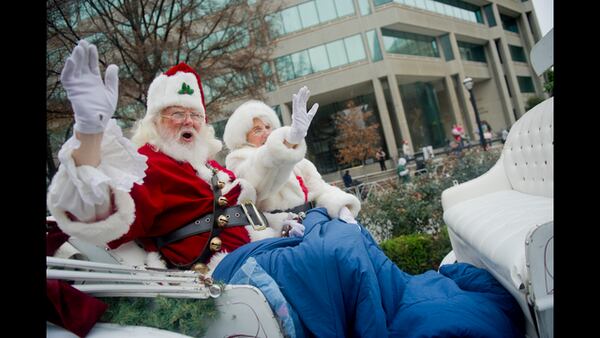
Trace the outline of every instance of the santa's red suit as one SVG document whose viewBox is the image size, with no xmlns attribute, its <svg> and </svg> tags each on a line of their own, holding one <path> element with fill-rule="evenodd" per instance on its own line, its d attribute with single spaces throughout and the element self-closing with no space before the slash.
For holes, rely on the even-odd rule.
<svg viewBox="0 0 600 338">
<path fill-rule="evenodd" d="M 208 231 L 162 246 L 158 255 L 154 238 L 166 235 L 202 216 L 213 213 L 214 194 L 211 182 L 214 167 L 219 180 L 226 184 L 219 192 L 228 199 L 228 206 L 236 205 L 238 201 L 255 200 L 255 191 L 251 185 L 239 179 L 213 161 L 191 164 L 186 161 L 179 161 L 163 152 L 150 140 L 159 140 L 154 128 L 157 115 L 166 107 L 173 106 L 189 107 L 203 113 L 204 109 L 200 79 L 187 65 L 180 64 L 156 78 L 149 88 L 147 113 L 133 139 L 139 136 L 143 141 L 141 147 L 136 152 L 135 145 L 125 138 L 114 120 L 110 120 L 103 134 L 101 149 L 101 163 L 96 167 L 75 165 L 71 152 L 80 146 L 79 140 L 74 136 L 64 144 L 59 153 L 61 165 L 49 188 L 48 207 L 59 227 L 64 233 L 109 249 L 111 253 L 125 264 L 164 267 L 164 258 L 177 265 L 187 265 L 200 256 L 209 237 Z M 250 241 L 250 232 L 256 231 L 250 226 L 227 227 L 219 234 L 222 244 L 218 253 L 229 252 Z M 202 125 L 202 130 L 210 135 L 196 141 L 210 149 L 209 156 L 221 149 L 221 143 L 214 138 L 214 131 L 210 125 Z M 224 255 L 216 255 L 209 266 L 214 267 Z M 187 85 L 192 91 L 181 91 L 183 84 Z"/>
</svg>

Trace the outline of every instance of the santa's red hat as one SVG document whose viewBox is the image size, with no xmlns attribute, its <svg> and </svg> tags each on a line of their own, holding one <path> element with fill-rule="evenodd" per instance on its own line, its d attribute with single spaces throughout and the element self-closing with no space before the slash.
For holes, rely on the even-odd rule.
<svg viewBox="0 0 600 338">
<path fill-rule="evenodd" d="M 147 110 L 146 115 L 153 116 L 158 114 L 165 108 L 171 106 L 182 106 L 188 108 L 192 108 L 205 115 L 205 121 L 207 121 L 205 112 L 204 97 L 201 79 L 194 69 L 184 63 L 180 63 L 154 79 L 149 88 L 147 99 Z"/>
</svg>

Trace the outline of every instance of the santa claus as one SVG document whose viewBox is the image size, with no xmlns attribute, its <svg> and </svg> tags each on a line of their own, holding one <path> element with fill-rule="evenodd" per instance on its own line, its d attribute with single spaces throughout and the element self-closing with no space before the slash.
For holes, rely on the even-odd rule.
<svg viewBox="0 0 600 338">
<path fill-rule="evenodd" d="M 312 162 L 304 158 L 306 151 L 305 137 L 309 126 L 318 108 L 318 104 L 314 104 L 307 113 L 306 104 L 310 94 L 309 88 L 303 87 L 293 97 L 292 125 L 282 127 L 274 110 L 261 101 L 249 100 L 236 109 L 226 124 L 223 138 L 226 145 L 231 151 L 226 158 L 226 166 L 238 176 L 245 179 L 253 185 L 257 194 L 257 205 L 265 214 L 271 224 L 283 224 L 294 235 L 302 235 L 303 229 L 301 222 L 303 213 L 314 207 L 324 207 L 332 218 L 340 218 L 350 223 L 356 223 L 355 219 L 361 207 L 359 200 L 353 195 L 325 182 Z M 267 236 L 265 232 L 253 234 L 259 236 Z"/>
<path fill-rule="evenodd" d="M 100 76 L 96 46 L 81 40 L 67 61 L 61 74 L 61 80 L 73 108 L 75 117 L 74 136 L 63 145 L 59 153 L 61 165 L 49 188 L 47 204 L 60 229 L 67 234 L 104 247 L 125 264 L 159 267 L 174 266 L 188 268 L 210 262 L 208 266 L 214 268 L 223 255 L 249 242 L 253 232 L 261 230 L 267 222 L 251 202 L 255 201 L 255 192 L 252 186 L 209 159 L 222 148 L 221 142 L 214 138 L 214 129 L 207 123 L 201 79 L 192 68 L 182 63 L 155 77 L 148 90 L 146 115 L 138 124 L 131 142 L 123 137 L 120 129 L 111 117 L 115 111 L 118 95 L 118 69 L 114 64 L 107 67 L 104 82 Z"/>
</svg>

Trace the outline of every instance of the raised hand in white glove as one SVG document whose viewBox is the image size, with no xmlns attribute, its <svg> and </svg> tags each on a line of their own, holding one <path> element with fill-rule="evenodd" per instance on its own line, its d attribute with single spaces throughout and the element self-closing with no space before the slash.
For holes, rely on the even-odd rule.
<svg viewBox="0 0 600 338">
<path fill-rule="evenodd" d="M 304 236 L 305 226 L 295 220 L 291 219 L 292 220 L 285 220 L 283 223 L 283 229 L 287 229 L 287 236 L 290 237 L 300 237 Z"/>
<path fill-rule="evenodd" d="M 358 224 L 351 211 L 345 206 L 341 208 L 339 212 L 339 218 L 347 223 L 352 224 Z"/>
<path fill-rule="evenodd" d="M 108 122 L 116 110 L 118 95 L 118 67 L 112 63 L 106 68 L 104 83 L 100 75 L 98 61 L 98 53 L 96 47 L 82 39 L 67 59 L 61 74 L 61 82 L 66 91 L 74 111 L 75 119 L 75 130 L 84 134 L 95 134 L 103 132 Z"/>
<path fill-rule="evenodd" d="M 293 98 L 292 102 L 293 106 L 292 117 L 292 122 L 289 136 L 286 140 L 292 144 L 300 144 L 306 135 L 311 122 L 319 106 L 316 102 L 307 113 L 306 107 L 310 92 L 306 86 L 303 86 L 297 94 L 293 94 Z"/>
</svg>

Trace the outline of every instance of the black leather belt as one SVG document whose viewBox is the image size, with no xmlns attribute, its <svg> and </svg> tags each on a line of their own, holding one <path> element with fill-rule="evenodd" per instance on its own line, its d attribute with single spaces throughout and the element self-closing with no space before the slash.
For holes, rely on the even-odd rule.
<svg viewBox="0 0 600 338">
<path fill-rule="evenodd" d="M 213 226 L 213 213 L 207 213 L 190 223 L 181 227 L 167 235 L 155 238 L 155 242 L 159 249 L 164 246 L 186 238 L 195 235 L 210 231 Z M 238 226 L 242 226 L 256 224 L 256 225 L 267 224 L 265 216 L 250 204 L 238 205 L 230 207 L 224 209 L 222 215 L 228 218 L 228 223 L 221 228 L 226 228 Z"/>
<path fill-rule="evenodd" d="M 272 213 L 291 212 L 297 214 L 298 214 L 302 212 L 305 213 L 309 210 L 315 207 L 315 203 L 311 201 L 289 209 L 283 210 L 272 210 L 267 212 Z"/>
<path fill-rule="evenodd" d="M 256 230 L 264 230 L 268 225 L 267 220 L 251 201 L 244 201 L 238 205 L 227 207 L 228 202 L 226 198 L 222 196 L 221 191 L 224 187 L 225 183 L 218 180 L 216 169 L 212 168 L 213 175 L 211 179 L 211 183 L 213 192 L 213 212 L 204 215 L 192 222 L 181 227 L 170 233 L 160 237 L 155 237 L 154 240 L 159 250 L 166 245 L 186 238 L 190 236 L 206 232 L 209 233 L 208 239 L 197 257 L 187 264 L 180 264 L 170 261 L 169 263 L 178 268 L 192 268 L 199 263 L 205 267 L 204 263 L 208 261 L 213 252 L 220 251 L 221 245 L 220 239 L 216 238 L 224 228 L 229 227 L 246 225 L 250 225 Z M 215 238 L 219 240 L 215 242 L 214 249 L 211 243 Z"/>
</svg>

